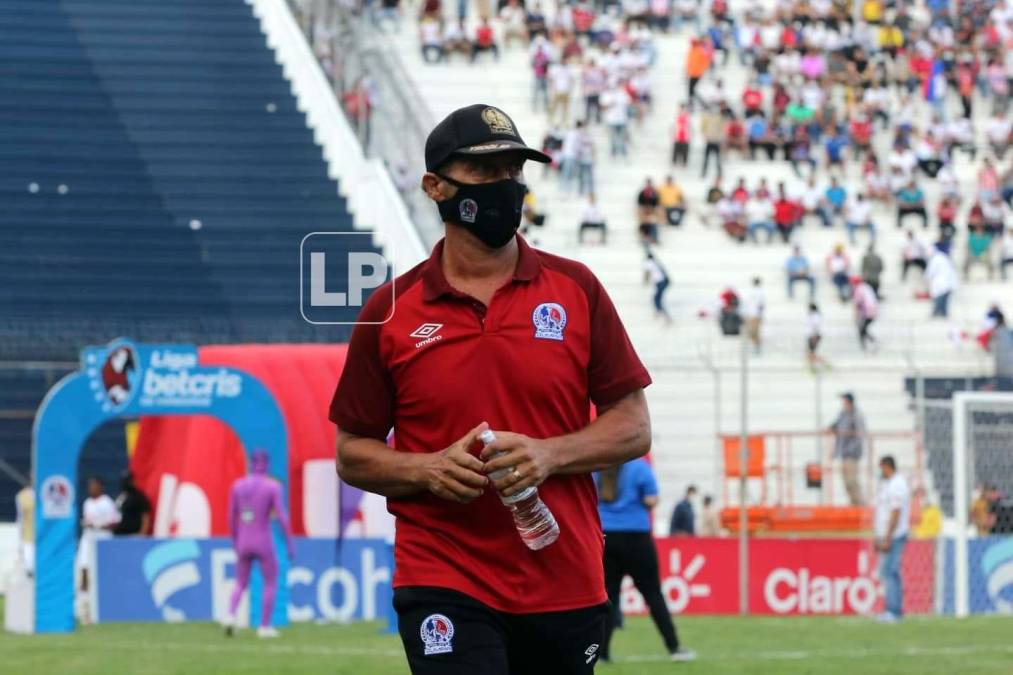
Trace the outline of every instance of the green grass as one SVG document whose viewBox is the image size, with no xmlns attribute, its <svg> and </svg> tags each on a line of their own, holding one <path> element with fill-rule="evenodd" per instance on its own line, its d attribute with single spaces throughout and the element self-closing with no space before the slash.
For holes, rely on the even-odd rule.
<svg viewBox="0 0 1013 675">
<path fill-rule="evenodd" d="M 825 673 L 977 675 L 1013 673 L 1013 617 L 976 617 L 965 620 L 912 618 L 899 625 L 881 626 L 859 618 L 764 618 L 702 617 L 678 619 L 683 644 L 698 651 L 701 659 L 691 664 L 668 663 L 659 639 L 648 618 L 634 617 L 617 633 L 612 650 L 617 662 L 598 666 L 600 675 L 634 675 L 678 672 L 683 673 L 780 675 Z M 409 673 L 397 637 L 380 633 L 380 623 L 333 626 L 301 624 L 284 630 L 280 640 L 259 641 L 247 630 L 229 641 L 215 625 L 204 623 L 185 624 L 121 624 L 88 626 L 71 635 L 15 636 L 0 632 L 0 672 L 24 674 L 202 674 L 206 673 L 396 675 Z"/>
</svg>

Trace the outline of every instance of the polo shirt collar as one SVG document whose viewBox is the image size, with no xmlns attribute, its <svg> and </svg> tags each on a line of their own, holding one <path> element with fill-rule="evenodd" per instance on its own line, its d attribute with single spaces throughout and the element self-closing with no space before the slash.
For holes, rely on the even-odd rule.
<svg viewBox="0 0 1013 675">
<path fill-rule="evenodd" d="M 434 247 L 430 257 L 424 264 L 422 275 L 424 301 L 431 302 L 445 295 L 461 295 L 448 282 L 443 272 L 441 263 L 445 240 L 441 239 Z M 523 237 L 518 234 L 516 238 L 519 254 L 516 267 L 513 276 L 513 281 L 531 281 L 540 273 L 541 263 L 537 254 L 528 244 Z"/>
</svg>

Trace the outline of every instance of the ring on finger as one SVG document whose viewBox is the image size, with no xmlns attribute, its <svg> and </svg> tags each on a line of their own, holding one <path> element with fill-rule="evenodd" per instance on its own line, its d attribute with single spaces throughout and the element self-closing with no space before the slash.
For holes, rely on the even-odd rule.
<svg viewBox="0 0 1013 675">
<path fill-rule="evenodd" d="M 512 471 L 513 481 L 515 483 L 520 482 L 522 479 L 522 475 L 519 470 L 518 471 L 515 467 Z"/>
</svg>

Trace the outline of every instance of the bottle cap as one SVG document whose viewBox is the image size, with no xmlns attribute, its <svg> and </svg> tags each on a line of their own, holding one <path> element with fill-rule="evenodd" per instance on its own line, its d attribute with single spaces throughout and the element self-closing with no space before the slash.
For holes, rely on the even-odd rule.
<svg viewBox="0 0 1013 675">
<path fill-rule="evenodd" d="M 496 440 L 496 437 L 492 430 L 488 429 L 480 433 L 479 438 L 482 442 L 486 445 L 490 444 Z"/>
</svg>

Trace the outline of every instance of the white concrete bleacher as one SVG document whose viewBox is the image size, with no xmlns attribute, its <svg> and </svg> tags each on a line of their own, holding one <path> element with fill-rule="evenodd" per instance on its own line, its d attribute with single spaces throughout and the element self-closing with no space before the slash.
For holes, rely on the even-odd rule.
<svg viewBox="0 0 1013 675">
<path fill-rule="evenodd" d="M 751 359 L 748 414 L 751 431 L 811 431 L 837 414 L 840 392 L 853 390 L 872 430 L 913 430 L 915 422 L 902 379 L 914 371 L 989 374 L 990 362 L 973 343 L 952 339 L 960 331 L 976 331 L 990 302 L 1013 299 L 1010 285 L 983 282 L 981 271 L 958 290 L 951 304 L 951 321 L 930 321 L 928 302 L 915 299 L 918 271 L 904 285 L 898 280 L 902 233 L 894 228 L 894 211 L 877 206 L 878 248 L 886 263 L 880 317 L 873 330 L 881 345 L 868 355 L 859 351 L 851 306 L 840 303 L 823 271 L 823 259 L 835 243 L 848 241 L 841 222 L 826 231 L 812 220 L 795 236 L 819 273 L 817 299 L 825 318 L 824 353 L 834 367 L 816 380 L 804 365 L 804 289 L 798 288 L 794 302 L 786 298 L 783 266 L 790 249 L 784 245 L 735 244 L 719 229 L 701 224 L 705 192 L 714 179 L 701 180 L 702 143 L 696 130 L 688 170 L 671 168 L 669 132 L 678 104 L 685 99 L 684 67 L 689 34 L 654 34 L 658 58 L 650 73 L 655 106 L 640 126 L 631 125 L 632 143 L 628 160 L 609 158 L 605 128 L 593 127 L 597 153 L 595 178 L 597 197 L 610 225 L 608 246 L 578 245 L 576 235 L 583 199 L 560 192 L 555 174 L 543 178 L 541 167 L 529 165 L 525 175 L 548 221 L 533 237 L 540 248 L 585 262 L 605 284 L 655 382 L 648 390 L 655 435 L 654 456 L 663 488 L 661 514 L 667 514 L 690 482 L 720 496 L 721 479 L 715 432 L 739 432 L 738 341 L 720 336 L 715 321 L 698 318 L 699 309 L 712 306 L 725 286 L 744 290 L 752 277 L 762 277 L 766 290 L 765 350 Z M 421 57 L 414 17 L 405 19 L 400 31 L 387 37 L 407 67 L 436 121 L 460 106 L 481 102 L 500 107 L 513 117 L 528 145 L 539 145 L 548 126 L 545 114 L 531 109 L 532 75 L 526 46 L 503 49 L 500 61 L 483 54 L 474 65 L 458 55 L 448 63 L 426 64 Z M 675 321 L 668 327 L 654 319 L 650 288 L 642 284 L 643 250 L 638 240 L 634 212 L 635 197 L 647 176 L 658 182 L 672 173 L 689 199 L 690 214 L 682 228 L 663 228 L 660 246 L 655 250 L 673 279 L 666 303 Z M 741 175 L 751 190 L 763 175 L 771 185 L 795 179 L 787 162 L 750 161 L 726 157 L 723 184 L 727 190 Z M 732 101 L 737 101 L 748 72 L 733 55 L 719 72 Z M 955 163 L 964 194 L 973 194 L 976 168 L 961 154 Z M 913 467 L 914 443 L 905 441 L 877 448 L 898 455 L 902 467 Z M 846 249 L 857 267 L 868 238 L 859 232 L 859 245 Z M 574 91 L 571 120 L 583 113 L 583 99 Z M 858 165 L 848 166 L 846 182 L 857 186 Z M 925 181 L 932 214 L 938 191 Z M 963 241 L 958 236 L 954 261 L 963 259 Z M 445 3 L 448 19 L 458 3 Z M 802 462 L 813 458 L 796 459 L 799 482 Z"/>
</svg>

